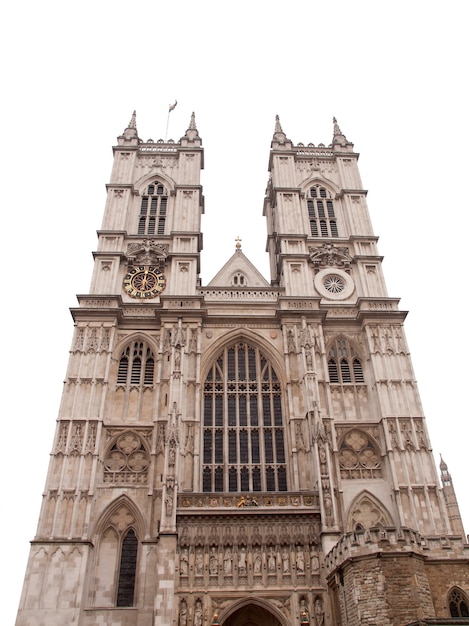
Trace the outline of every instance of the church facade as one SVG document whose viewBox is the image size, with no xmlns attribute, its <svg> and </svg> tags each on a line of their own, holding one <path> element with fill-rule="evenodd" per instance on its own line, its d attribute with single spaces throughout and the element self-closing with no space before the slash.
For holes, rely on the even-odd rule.
<svg viewBox="0 0 469 626">
<path fill-rule="evenodd" d="M 388 295 L 358 168 L 358 156 L 334 119 L 331 145 L 293 145 L 276 119 L 269 160 L 269 176 L 264 203 L 271 277 L 269 283 L 243 253 L 239 240 L 233 254 L 206 287 L 200 282 L 203 150 L 194 115 L 180 142 L 140 140 L 134 115 L 114 149 L 114 160 L 89 293 L 78 297 L 78 306 L 72 309 L 74 333 L 37 533 L 32 544 L 16 625 L 145 626 L 338 626 L 464 623 L 469 614 L 469 550 L 448 468 L 442 461 L 440 485 L 404 332 L 405 312 L 399 310 L 397 298 Z"/>
</svg>

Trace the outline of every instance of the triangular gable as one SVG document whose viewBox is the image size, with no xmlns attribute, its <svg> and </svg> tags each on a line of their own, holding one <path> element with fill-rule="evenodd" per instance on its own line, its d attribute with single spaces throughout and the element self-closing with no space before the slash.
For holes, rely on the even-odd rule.
<svg viewBox="0 0 469 626">
<path fill-rule="evenodd" d="M 244 254 L 241 250 L 237 250 L 233 255 L 217 273 L 207 286 L 211 288 L 216 287 L 224 288 L 228 287 L 251 288 L 265 288 L 271 286 L 257 269 Z M 244 283 L 239 281 L 239 276 L 244 276 Z M 236 280 L 235 276 L 238 276 L 238 280 Z"/>
</svg>

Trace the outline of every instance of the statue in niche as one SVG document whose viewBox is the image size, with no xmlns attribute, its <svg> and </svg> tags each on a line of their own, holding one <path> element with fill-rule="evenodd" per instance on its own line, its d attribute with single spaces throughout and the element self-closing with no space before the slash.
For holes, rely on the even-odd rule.
<svg viewBox="0 0 469 626">
<path fill-rule="evenodd" d="M 320 564 L 319 563 L 319 556 L 317 551 L 313 546 L 311 553 L 311 572 L 315 572 L 319 571 Z"/>
<path fill-rule="evenodd" d="M 172 515 L 173 507 L 173 497 L 171 493 L 167 492 L 165 499 L 166 509 L 166 513 L 167 517 Z"/>
<path fill-rule="evenodd" d="M 196 575 L 202 575 L 203 573 L 203 566 L 204 562 L 202 549 L 198 548 L 196 552 L 195 561 L 195 571 Z"/>
<path fill-rule="evenodd" d="M 258 576 L 261 572 L 262 566 L 262 556 L 258 547 L 255 549 L 254 558 L 254 574 Z"/>
<path fill-rule="evenodd" d="M 289 328 L 287 332 L 287 342 L 288 352 L 293 353 L 296 351 L 295 344 L 294 334 L 292 328 Z"/>
<path fill-rule="evenodd" d="M 180 573 L 183 577 L 188 575 L 189 561 L 189 557 L 187 548 L 184 548 L 180 556 Z"/>
<path fill-rule="evenodd" d="M 289 551 L 287 547 L 284 547 L 282 551 L 282 556 L 283 574 L 288 574 L 290 571 L 290 556 Z"/>
<path fill-rule="evenodd" d="M 326 468 L 327 457 L 325 447 L 323 441 L 319 441 L 318 447 L 318 451 L 320 464 L 320 468 L 321 474 L 325 474 L 327 473 Z"/>
<path fill-rule="evenodd" d="M 309 611 L 308 611 L 305 598 L 301 598 L 300 603 L 300 619 L 301 623 L 309 623 Z"/>
<path fill-rule="evenodd" d="M 268 560 L 268 568 L 269 572 L 275 572 L 276 568 L 276 555 L 275 551 L 273 547 L 271 547 L 269 551 Z"/>
<path fill-rule="evenodd" d="M 317 626 L 322 626 L 324 622 L 324 612 L 322 600 L 320 597 L 317 597 L 314 604 L 314 608 L 316 623 Z"/>
<path fill-rule="evenodd" d="M 297 546 L 296 561 L 296 565 L 297 573 L 304 574 L 305 568 L 304 559 L 304 555 L 303 551 L 300 546 Z"/>
<path fill-rule="evenodd" d="M 180 604 L 179 619 L 179 626 L 186 626 L 187 624 L 187 604 L 185 600 L 183 599 Z"/>
<path fill-rule="evenodd" d="M 194 626 L 202 626 L 203 621 L 202 604 L 200 600 L 197 600 L 195 607 L 194 614 Z"/>
<path fill-rule="evenodd" d="M 244 546 L 242 546 L 240 551 L 238 555 L 238 569 L 239 573 L 244 575 L 246 572 L 246 550 Z"/>
<path fill-rule="evenodd" d="M 227 547 L 225 551 L 223 563 L 223 567 L 225 575 L 231 575 L 232 573 L 232 555 L 230 547 Z"/>
<path fill-rule="evenodd" d="M 209 571 L 210 575 L 217 575 L 218 573 L 218 556 L 216 550 L 217 549 L 213 546 L 210 553 L 209 560 Z"/>
</svg>

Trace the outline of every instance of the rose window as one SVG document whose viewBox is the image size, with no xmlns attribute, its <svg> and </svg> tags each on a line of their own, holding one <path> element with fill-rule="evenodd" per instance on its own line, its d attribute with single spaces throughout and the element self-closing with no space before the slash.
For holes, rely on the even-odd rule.
<svg viewBox="0 0 469 626">
<path fill-rule="evenodd" d="M 324 286 L 327 291 L 333 294 L 338 294 L 345 290 L 345 282 L 341 276 L 335 275 L 328 275 L 324 280 Z"/>
</svg>

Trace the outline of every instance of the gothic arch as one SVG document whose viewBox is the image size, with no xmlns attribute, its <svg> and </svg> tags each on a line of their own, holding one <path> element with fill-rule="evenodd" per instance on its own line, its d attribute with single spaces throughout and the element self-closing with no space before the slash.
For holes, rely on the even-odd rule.
<svg viewBox="0 0 469 626">
<path fill-rule="evenodd" d="M 115 346 L 112 352 L 112 361 L 118 363 L 121 355 L 124 350 L 127 346 L 140 341 L 146 342 L 152 350 L 156 357 L 159 349 L 159 345 L 151 335 L 141 332 L 135 332 L 120 339 Z"/>
<path fill-rule="evenodd" d="M 92 605 L 106 607 L 127 607 L 135 605 L 138 588 L 138 564 L 141 557 L 141 541 L 144 535 L 144 525 L 142 516 L 136 506 L 126 495 L 122 495 L 109 505 L 101 515 L 95 527 L 94 538 L 95 552 L 92 565 L 93 576 L 90 591 L 90 601 Z"/>
<path fill-rule="evenodd" d="M 170 177 L 160 172 L 153 171 L 140 177 L 134 184 L 134 189 L 138 190 L 141 195 L 143 189 L 144 189 L 157 178 L 168 188 L 168 192 L 173 192 L 175 188 L 176 184 L 174 180 Z"/>
<path fill-rule="evenodd" d="M 139 509 L 127 495 L 123 494 L 107 506 L 100 516 L 95 525 L 93 535 L 98 538 L 107 528 L 112 527 L 118 534 L 131 527 L 135 530 L 137 537 L 141 540 L 145 535 L 145 524 L 144 519 Z M 119 515 L 126 515 L 124 509 L 127 510 L 127 519 L 118 520 Z"/>
<path fill-rule="evenodd" d="M 237 612 L 249 607 L 250 606 L 259 608 L 273 616 L 281 626 L 289 626 L 290 622 L 281 610 L 270 602 L 262 598 L 252 597 L 240 599 L 218 613 L 218 619 L 220 626 L 235 626 L 236 622 L 235 621 L 231 622 L 230 617 L 234 616 Z"/>
<path fill-rule="evenodd" d="M 348 510 L 346 526 L 347 531 L 366 530 L 370 528 L 378 526 L 383 527 L 393 527 L 393 522 L 392 517 L 385 506 L 372 493 L 367 490 L 362 490 L 355 498 L 350 505 Z"/>
<path fill-rule="evenodd" d="M 334 343 L 338 340 L 345 340 L 349 344 L 356 354 L 362 361 L 365 359 L 365 355 L 363 347 L 354 339 L 353 339 L 344 333 L 339 333 L 327 339 L 326 348 L 326 354 L 328 354 Z"/>
<path fill-rule="evenodd" d="M 286 385 L 285 366 L 284 361 L 280 358 L 280 354 L 272 349 L 272 345 L 263 338 L 262 336 L 248 328 L 242 329 L 234 329 L 225 334 L 219 341 L 214 342 L 214 344 L 206 349 L 201 364 L 201 380 L 205 380 L 214 361 L 224 349 L 238 342 L 245 342 L 260 350 L 273 367 L 283 387 Z"/>
<path fill-rule="evenodd" d="M 329 190 L 333 198 L 340 193 L 340 189 L 331 179 L 321 176 L 313 176 L 304 180 L 301 184 L 301 190 L 305 195 L 311 187 L 315 185 L 319 185 L 324 187 Z"/>
<path fill-rule="evenodd" d="M 447 597 L 447 601 L 448 613 L 450 617 L 469 617 L 469 599 L 467 595 L 460 587 L 454 586 L 449 591 Z"/>
</svg>

